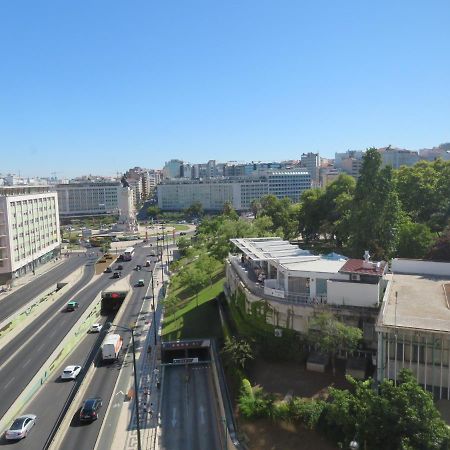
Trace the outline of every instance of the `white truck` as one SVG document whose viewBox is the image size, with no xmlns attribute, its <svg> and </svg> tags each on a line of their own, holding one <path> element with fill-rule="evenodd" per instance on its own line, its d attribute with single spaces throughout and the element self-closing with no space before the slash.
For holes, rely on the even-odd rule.
<svg viewBox="0 0 450 450">
<path fill-rule="evenodd" d="M 101 346 L 102 358 L 103 361 L 107 361 L 116 360 L 118 357 L 123 344 L 122 337 L 118 334 L 108 334 L 105 338 Z"/>
</svg>

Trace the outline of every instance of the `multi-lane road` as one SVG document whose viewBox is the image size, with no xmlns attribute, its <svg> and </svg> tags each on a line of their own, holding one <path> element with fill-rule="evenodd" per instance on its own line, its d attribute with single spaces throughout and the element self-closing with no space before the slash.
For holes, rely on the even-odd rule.
<svg viewBox="0 0 450 450">
<path fill-rule="evenodd" d="M 186 450 L 202 450 L 221 449 L 219 426 L 220 419 L 217 415 L 213 393 L 210 364 L 200 364 L 184 366 L 165 366 L 162 397 L 161 426 L 162 441 L 160 446 L 161 450 L 181 449 Z"/>
<path fill-rule="evenodd" d="M 0 350 L 0 393 L 2 400 L 0 404 L 0 417 L 5 413 L 23 389 L 29 382 L 75 323 L 83 312 L 100 292 L 116 281 L 109 275 L 103 274 L 95 281 L 89 282 L 94 273 L 94 261 L 83 258 L 86 265 L 81 279 L 43 314 L 36 318 L 26 329 Z M 39 416 L 39 423 L 27 439 L 20 443 L 14 444 L 14 448 L 42 449 L 68 397 L 74 382 L 60 383 L 59 372 L 65 365 L 74 364 L 84 365 L 89 354 L 94 351 L 96 368 L 94 376 L 90 382 L 87 394 L 94 393 L 103 397 L 107 406 L 122 360 L 113 365 L 103 366 L 95 354 L 104 336 L 104 332 L 97 335 L 88 335 L 55 373 L 29 405 L 27 412 L 32 410 Z M 131 286 L 135 285 L 138 279 L 145 279 L 145 287 L 134 287 L 131 297 L 127 303 L 120 325 L 129 326 L 131 321 L 136 319 L 150 280 L 152 267 L 137 272 L 133 270 L 136 264 L 143 264 L 148 257 L 149 248 L 137 247 L 133 261 L 123 263 L 122 277 L 131 274 Z M 75 418 L 60 448 L 78 448 L 88 449 L 94 447 L 101 422 L 100 419 L 90 427 L 81 427 Z M 73 297 L 81 306 L 74 312 L 64 312 L 64 305 Z M 124 333 L 124 346 L 128 346 L 129 336 Z"/>
<path fill-rule="evenodd" d="M 68 259 L 51 270 L 37 277 L 12 293 L 3 298 L 0 298 L 0 322 L 7 318 L 36 297 L 36 295 L 44 291 L 56 283 L 62 280 L 84 264 L 86 263 L 86 256 L 80 254 L 70 255 Z"/>
</svg>

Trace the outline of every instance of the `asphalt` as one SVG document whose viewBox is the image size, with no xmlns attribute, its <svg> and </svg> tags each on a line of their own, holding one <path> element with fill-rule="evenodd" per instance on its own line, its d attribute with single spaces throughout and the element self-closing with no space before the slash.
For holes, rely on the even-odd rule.
<svg viewBox="0 0 450 450">
<path fill-rule="evenodd" d="M 11 341 L 8 346 L 1 350 L 5 361 L 0 367 L 0 395 L 2 399 L 0 406 L 0 415 L 3 416 L 24 388 L 30 381 L 52 353 L 59 343 L 76 322 L 81 314 L 86 310 L 97 294 L 116 281 L 106 274 L 80 291 L 79 288 L 86 284 L 85 280 L 65 294 L 50 308 L 36 320 L 32 322 L 28 328 L 29 337 L 21 347 L 16 344 L 16 340 Z M 65 312 L 65 305 L 71 298 L 79 302 L 79 308 L 72 312 Z M 122 272 L 125 277 L 133 268 L 132 263 L 123 263 L 124 268 Z M 94 260 L 90 261 L 91 269 L 94 270 Z M 7 347 L 10 353 L 3 353 Z"/>
<path fill-rule="evenodd" d="M 130 334 L 117 328 L 117 332 L 123 337 L 124 347 L 119 360 L 115 363 L 108 365 L 102 364 L 98 355 L 96 362 L 96 367 L 94 375 L 86 391 L 85 398 L 92 396 L 100 396 L 104 400 L 103 405 L 103 409 L 99 415 L 99 419 L 92 423 L 83 425 L 78 421 L 79 408 L 72 419 L 71 423 L 59 448 L 61 450 L 88 450 L 94 448 L 103 421 L 105 416 L 105 412 L 113 393 L 114 387 L 122 366 L 127 367 L 132 364 L 131 351 L 124 362 L 124 356 L 129 345 L 131 345 L 131 338 Z M 126 306 L 121 321 L 117 324 L 126 327 L 130 327 L 138 317 L 151 277 L 153 266 L 149 268 L 144 268 L 138 272 L 134 272 L 131 278 L 131 283 L 134 286 L 138 279 L 145 279 L 145 287 L 134 287 L 132 295 Z M 133 267 L 138 263 L 143 264 L 147 258 L 148 248 L 138 248 L 136 250 L 135 257 L 131 263 Z M 137 348 L 142 344 L 139 337 L 135 339 Z"/>
<path fill-rule="evenodd" d="M 186 366 L 165 366 L 164 371 L 162 391 L 162 402 L 160 424 L 161 439 L 160 444 L 160 450 L 172 450 L 176 449 L 191 450 L 219 450 L 223 448 L 220 441 L 218 425 L 222 421 L 217 417 L 209 363 L 195 365 Z"/>
<path fill-rule="evenodd" d="M 77 254 L 74 254 L 65 261 L 46 273 L 36 277 L 33 281 L 28 283 L 16 290 L 12 293 L 0 298 L 0 322 L 6 319 L 19 309 L 35 298 L 40 293 L 44 291 L 56 283 L 62 280 L 86 262 L 86 258 Z"/>
</svg>

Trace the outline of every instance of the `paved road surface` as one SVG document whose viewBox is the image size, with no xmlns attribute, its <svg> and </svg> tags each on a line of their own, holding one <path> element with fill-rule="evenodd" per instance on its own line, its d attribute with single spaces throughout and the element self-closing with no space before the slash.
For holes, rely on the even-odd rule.
<svg viewBox="0 0 450 450">
<path fill-rule="evenodd" d="M 91 424 L 81 425 L 78 419 L 79 409 L 73 418 L 70 426 L 59 448 L 61 450 L 89 450 L 94 448 L 108 404 L 111 398 L 116 381 L 122 364 L 127 365 L 132 365 L 132 354 L 130 350 L 126 361 L 124 361 L 125 347 L 131 344 L 130 334 L 122 330 L 117 329 L 118 333 L 123 337 L 124 343 L 124 350 L 118 362 L 110 365 L 102 365 L 98 358 L 94 376 L 87 390 L 85 397 L 94 396 L 99 396 L 103 398 L 103 409 L 99 415 L 99 419 Z M 135 320 L 138 316 L 151 276 L 153 264 L 151 268 L 143 268 L 143 270 L 134 273 L 131 280 L 133 286 L 138 279 L 145 279 L 145 287 L 133 288 L 133 293 L 127 305 L 119 325 L 129 327 L 131 322 Z M 133 268 L 136 264 L 143 264 L 147 257 L 150 248 L 137 248 L 134 259 L 131 263 Z M 139 336 L 136 340 L 136 345 L 139 346 Z"/>
<path fill-rule="evenodd" d="M 33 281 L 26 284 L 17 290 L 5 297 L 0 297 L 0 322 L 7 318 L 20 308 L 36 297 L 40 293 L 44 291 L 54 284 L 65 278 L 79 267 L 86 263 L 86 257 L 83 256 L 73 255 L 64 262 L 48 272 L 36 277 Z"/>
<path fill-rule="evenodd" d="M 191 450 L 221 450 L 221 445 L 218 426 L 220 421 L 217 417 L 214 399 L 214 394 L 209 364 L 203 364 L 184 366 L 165 366 L 164 370 L 161 415 L 161 429 L 162 437 L 161 450 L 172 450 L 176 449 Z"/>
</svg>

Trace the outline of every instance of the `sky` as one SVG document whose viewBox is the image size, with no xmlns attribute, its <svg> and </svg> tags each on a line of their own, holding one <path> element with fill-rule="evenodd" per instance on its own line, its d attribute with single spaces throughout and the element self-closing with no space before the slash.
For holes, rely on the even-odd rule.
<svg viewBox="0 0 450 450">
<path fill-rule="evenodd" d="M 81 0 L 16 0 L 0 2 L 0 173 L 66 177 L 88 174 L 111 175 L 135 166 L 158 168 L 173 157 L 197 164 L 212 159 L 223 162 L 231 160 L 243 161 L 299 159 L 303 152 L 319 152 L 322 157 L 333 157 L 335 152 L 390 145 L 414 150 L 450 141 L 450 1 L 380 0 L 312 1 L 288 0 L 129 0 L 125 1 Z"/>
</svg>

